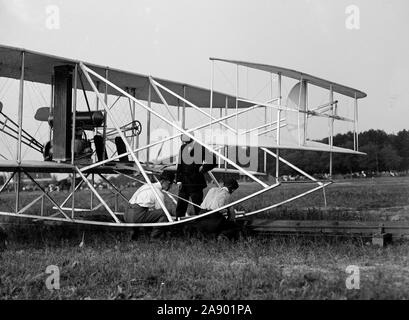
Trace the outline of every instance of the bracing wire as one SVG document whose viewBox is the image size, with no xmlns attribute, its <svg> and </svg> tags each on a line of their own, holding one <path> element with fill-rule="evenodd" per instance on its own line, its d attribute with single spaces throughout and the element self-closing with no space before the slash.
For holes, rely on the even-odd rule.
<svg viewBox="0 0 409 320">
<path fill-rule="evenodd" d="M 9 78 L 6 78 L 1 88 L 0 89 L 0 95 L 1 93 L 5 87 L 8 83 L 9 82 Z M 3 97 L 2 95 L 1 99 Z"/>
<path fill-rule="evenodd" d="M 43 124 L 44 123 L 40 123 L 40 125 L 38 126 L 36 131 L 33 136 L 35 138 L 37 134 L 41 128 Z M 27 153 L 27 152 L 31 149 L 27 147 L 22 157 L 23 159 Z"/>
<path fill-rule="evenodd" d="M 42 92 L 38 87 L 37 83 L 36 83 L 32 81 L 33 82 L 31 82 L 33 86 L 33 90 L 37 95 L 39 97 L 43 100 L 46 106 L 48 103 L 47 99 L 44 96 Z"/>
<path fill-rule="evenodd" d="M 235 85 L 233 83 L 222 70 L 217 64 L 218 63 L 213 64 L 215 65 L 217 70 L 221 73 L 227 82 L 231 87 L 232 90 L 235 90 Z"/>
<path fill-rule="evenodd" d="M 6 147 L 10 154 L 10 159 L 13 158 L 13 153 L 11 149 L 10 143 L 6 137 L 5 136 L 4 138 L 6 138 L 6 143 L 3 139 L 3 135 L 0 135 L 1 139 L 3 143 L 2 144 Z"/>
</svg>

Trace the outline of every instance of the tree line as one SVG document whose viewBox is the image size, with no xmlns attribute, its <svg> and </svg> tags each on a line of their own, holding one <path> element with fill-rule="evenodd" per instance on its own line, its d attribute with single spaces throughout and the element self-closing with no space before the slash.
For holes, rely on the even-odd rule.
<svg viewBox="0 0 409 320">
<path fill-rule="evenodd" d="M 381 130 L 370 130 L 360 133 L 358 138 L 359 144 L 359 150 L 368 155 L 356 155 L 333 153 L 333 174 L 351 174 L 357 172 L 369 172 L 378 173 L 388 171 L 409 172 L 409 130 L 403 130 L 395 134 L 388 134 Z M 330 153 L 325 152 L 290 150 L 282 150 L 281 155 L 287 160 L 306 171 L 310 173 L 320 174 L 324 174 L 329 172 Z M 353 149 L 353 133 L 349 132 L 344 134 L 337 134 L 334 138 L 334 145 L 343 148 Z M 275 174 L 275 160 L 269 155 L 267 163 L 267 172 L 270 174 Z M 283 174 L 291 174 L 294 172 L 285 165 L 280 164 L 280 172 Z M 263 168 L 264 158 L 263 151 L 259 150 L 259 168 Z M 328 138 L 317 141 L 328 144 Z"/>
</svg>

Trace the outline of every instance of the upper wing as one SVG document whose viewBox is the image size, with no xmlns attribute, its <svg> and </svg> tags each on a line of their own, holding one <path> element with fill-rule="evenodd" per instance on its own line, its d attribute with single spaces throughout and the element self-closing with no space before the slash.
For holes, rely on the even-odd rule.
<svg viewBox="0 0 409 320">
<path fill-rule="evenodd" d="M 19 79 L 21 74 L 21 61 L 22 51 L 25 55 L 25 80 L 47 84 L 51 84 L 51 81 L 55 66 L 66 65 L 74 65 L 80 62 L 79 60 L 55 56 L 15 47 L 0 45 L 0 77 Z M 149 76 L 141 74 L 129 72 L 113 68 L 84 62 L 87 66 L 103 77 L 108 76 L 108 79 L 124 90 L 131 88 L 135 89 L 135 96 L 137 99 L 147 101 L 149 93 Z M 156 78 L 154 79 L 179 95 L 183 96 L 198 107 L 208 107 L 210 104 L 210 90 L 180 82 Z M 213 105 L 224 106 L 228 103 L 229 108 L 235 108 L 235 97 L 219 92 L 214 92 L 213 101 Z M 169 105 L 177 106 L 181 103 L 176 97 L 166 92 L 161 93 Z M 151 95 L 151 101 L 157 103 L 162 103 L 162 100 L 156 95 Z M 117 91 L 108 86 L 108 94 L 118 95 Z M 83 88 L 88 91 L 92 90 L 89 84 L 86 81 Z M 244 103 L 241 107 L 245 107 Z"/>
<path fill-rule="evenodd" d="M 327 80 L 320 78 L 298 71 L 286 68 L 279 67 L 270 65 L 232 60 L 223 59 L 215 58 L 209 58 L 212 60 L 225 62 L 243 66 L 276 74 L 280 74 L 284 76 L 298 80 L 302 79 L 301 78 L 309 83 L 325 89 L 329 89 L 331 85 L 334 91 L 340 94 L 354 98 L 359 98 L 357 99 L 366 98 L 367 94 L 359 90 L 349 87 Z"/>
</svg>

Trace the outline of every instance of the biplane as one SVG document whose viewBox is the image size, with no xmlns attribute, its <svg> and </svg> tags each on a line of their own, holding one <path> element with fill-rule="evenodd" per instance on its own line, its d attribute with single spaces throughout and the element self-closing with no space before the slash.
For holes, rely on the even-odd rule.
<svg viewBox="0 0 409 320">
<path fill-rule="evenodd" d="M 0 190 L 0 200 L 9 184 L 14 184 L 15 207 L 7 212 L 1 204 L 0 216 L 114 227 L 136 227 L 171 226 L 192 222 L 221 210 L 251 201 L 266 193 L 276 191 L 284 182 L 280 177 L 280 163 L 288 166 L 313 184 L 308 190 L 277 203 L 270 203 L 248 212 L 237 212 L 236 218 L 248 217 L 270 210 L 325 188 L 332 183 L 332 157 L 333 153 L 360 154 L 358 136 L 358 100 L 367 96 L 361 91 L 294 70 L 263 64 L 216 58 L 211 58 L 211 84 L 210 89 L 84 62 L 2 45 L 0 49 L 0 78 L 6 81 L 10 79 L 18 84 L 18 101 L 13 104 L 3 101 L 0 107 L 0 135 L 16 142 L 10 156 L 4 155 L 6 148 L 1 148 L 0 172 L 9 173 Z M 260 187 L 256 190 L 217 210 L 177 221 L 156 192 L 152 182 L 161 170 L 175 170 L 181 135 L 187 136 L 217 158 L 218 166 L 209 173 L 213 181 L 218 184 L 214 173 L 233 173 L 245 176 Z M 111 175 L 123 175 L 151 187 L 169 221 L 158 223 L 124 223 L 116 199 L 129 200 L 108 177 Z M 329 178 L 320 181 L 282 157 L 279 151 L 287 149 L 330 153 Z M 241 72 L 244 68 L 263 75 L 270 89 L 270 96 L 259 100 L 240 94 Z M 68 174 L 72 176 L 72 189 L 62 203 L 36 180 L 35 173 Z M 232 67 L 235 80 L 235 93 L 229 94 L 214 90 L 215 66 L 222 64 Z M 40 85 L 50 92 L 50 99 L 33 109 L 34 115 L 27 120 L 28 110 L 25 94 L 28 84 Z M 345 122 L 352 126 L 354 141 L 351 149 L 334 146 L 334 127 L 336 122 Z M 251 147 L 261 151 L 264 157 L 264 166 L 244 165 L 235 158 L 238 149 L 248 151 Z M 21 178 L 23 174 L 40 189 L 40 194 L 22 207 Z M 309 130 L 315 118 L 319 119 L 328 138 L 328 143 L 321 143 L 309 138 Z M 95 176 L 105 181 L 116 200 L 115 204 L 110 204 L 94 185 Z M 30 123 L 45 124 L 48 131 L 43 142 L 22 123 L 24 118 Z M 76 196 L 84 185 L 90 190 L 90 207 L 78 207 Z M 325 92 L 325 103 L 312 106 L 310 92 L 314 87 Z M 349 100 L 353 111 L 343 114 L 344 107 L 335 95 Z M 159 131 L 168 128 L 168 134 L 157 134 L 153 139 L 152 124 L 156 120 Z M 269 161 L 274 163 L 275 173 L 267 180 L 266 168 Z M 96 219 L 92 213 L 97 210 L 103 210 L 106 220 Z M 283 87 L 285 80 L 291 87 L 285 98 Z M 167 193 L 175 203 L 178 194 Z M 43 201 L 48 201 L 53 205 L 47 209 Z M 13 118 L 9 113 L 15 111 L 18 115 Z M 39 210 L 32 210 L 39 205 Z"/>
</svg>

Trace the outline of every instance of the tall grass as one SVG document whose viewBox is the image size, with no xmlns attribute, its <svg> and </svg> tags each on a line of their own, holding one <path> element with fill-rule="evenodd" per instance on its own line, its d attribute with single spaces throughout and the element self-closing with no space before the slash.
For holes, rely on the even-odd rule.
<svg viewBox="0 0 409 320">
<path fill-rule="evenodd" d="M 379 249 L 354 241 L 328 242 L 323 239 L 314 240 L 306 238 L 249 238 L 234 242 L 175 238 L 153 242 L 146 238 L 133 242 L 123 238 L 87 234 L 84 247 L 78 247 L 79 239 L 72 238 L 62 242 L 50 242 L 36 248 L 25 242 L 15 242 L 1 255 L 0 274 L 0 298 L 5 299 L 204 299 L 328 299 L 409 298 L 408 256 L 409 248 L 406 244 L 397 244 L 386 249 Z M 58 265 L 61 273 L 61 289 L 51 292 L 46 289 L 45 282 L 47 276 L 44 272 L 48 265 Z M 361 266 L 361 290 L 349 291 L 345 285 L 347 275 L 345 268 L 351 264 Z"/>
</svg>

